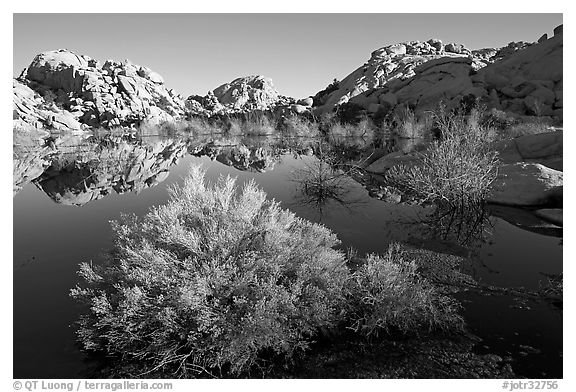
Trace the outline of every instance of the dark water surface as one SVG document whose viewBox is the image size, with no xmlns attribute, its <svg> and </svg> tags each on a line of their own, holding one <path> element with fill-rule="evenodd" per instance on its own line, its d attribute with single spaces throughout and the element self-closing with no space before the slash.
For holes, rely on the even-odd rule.
<svg viewBox="0 0 576 392">
<path fill-rule="evenodd" d="M 384 252 L 391 241 L 412 242 L 426 230 L 411 223 L 418 214 L 415 207 L 389 204 L 371 197 L 363 186 L 346 176 L 343 180 L 345 190 L 339 201 L 331 200 L 319 204 L 302 193 L 297 178 L 300 171 L 318 164 L 316 156 L 281 153 L 262 164 L 247 165 L 240 156 L 205 153 L 212 156 L 193 156 L 199 148 L 184 147 L 173 160 L 171 147 L 157 147 L 151 142 L 147 150 L 154 150 L 153 160 L 138 166 L 146 171 L 150 165 L 165 174 L 146 178 L 145 186 L 137 193 L 128 190 L 139 188 L 138 182 L 144 175 L 122 185 L 128 192 L 100 191 L 96 200 L 86 201 L 83 189 L 105 189 L 102 178 L 92 173 L 105 170 L 113 179 L 115 170 L 125 174 L 125 180 L 133 177 L 122 164 L 138 157 L 139 151 L 130 151 L 131 157 L 123 162 L 117 144 L 111 143 L 115 153 L 104 170 L 102 157 L 108 152 L 104 144 L 95 154 L 89 145 L 78 143 L 73 148 L 62 146 L 61 152 L 39 178 L 17 181 L 22 188 L 14 192 L 14 378 L 62 378 L 89 377 L 93 365 L 86 361 L 75 341 L 74 324 L 82 309 L 69 298 L 69 290 L 79 282 L 76 272 L 81 261 L 98 261 L 111 244 L 110 220 L 118 219 L 121 213 L 143 214 L 152 206 L 166 203 L 169 186 L 180 183 L 191 164 L 202 164 L 207 171 L 207 179 L 214 180 L 220 175 L 235 175 L 240 182 L 255 180 L 269 195 L 301 217 L 324 224 L 338 234 L 343 248 L 354 247 L 359 253 Z M 549 304 L 528 299 L 522 303 L 508 295 L 488 296 L 461 292 L 458 297 L 464 304 L 464 316 L 471 331 L 483 339 L 476 348 L 479 353 L 492 353 L 513 358 L 512 366 L 519 375 L 530 377 L 562 377 L 562 312 Z M 483 283 L 503 287 L 522 287 L 536 291 L 548 275 L 562 272 L 562 239 L 522 230 L 498 218 L 490 218 L 491 228 L 487 240 L 471 250 L 468 268 L 476 280 Z M 66 187 L 74 189 L 82 197 L 61 191 Z M 79 205 L 65 204 L 80 200 Z M 15 159 L 24 160 L 15 152 Z"/>
</svg>

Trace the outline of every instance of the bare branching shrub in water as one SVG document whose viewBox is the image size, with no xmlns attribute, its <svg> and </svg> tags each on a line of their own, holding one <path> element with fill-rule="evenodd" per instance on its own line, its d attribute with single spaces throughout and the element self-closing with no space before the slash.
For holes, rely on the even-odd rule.
<svg viewBox="0 0 576 392">
<path fill-rule="evenodd" d="M 236 375 L 259 363 L 262 356 L 289 359 L 306 348 L 318 328 L 332 328 L 339 319 L 344 299 L 343 287 L 349 276 L 342 253 L 332 248 L 340 242 L 326 227 L 298 218 L 289 211 L 281 209 L 276 201 L 266 200 L 266 194 L 251 182 L 239 188 L 234 179 L 221 177 L 214 185 L 207 184 L 200 168 L 193 166 L 182 187 L 172 189 L 169 204 L 153 208 L 142 218 L 127 216 L 113 226 L 116 247 L 103 265 L 82 264 L 79 272 L 86 284 L 72 290 L 71 295 L 89 305 L 90 311 L 80 321 L 78 336 L 84 347 L 120 359 L 122 364 L 139 367 L 138 375 L 152 374 L 157 371 L 174 376 L 193 376 L 198 369 L 222 369 Z"/>
<path fill-rule="evenodd" d="M 466 117 L 450 114 L 437 117 L 436 121 L 441 133 L 441 138 L 431 143 L 427 150 L 419 154 L 419 162 L 411 167 L 400 165 L 392 168 L 387 174 L 387 179 L 392 183 L 403 188 L 423 201 L 442 202 L 451 205 L 463 205 L 481 202 L 485 197 L 497 174 L 497 153 L 491 149 L 489 143 L 492 139 L 493 132 L 478 123 L 476 114 Z"/>
<path fill-rule="evenodd" d="M 463 326 L 463 321 L 458 312 L 460 308 L 459 303 L 452 298 L 439 292 L 436 288 L 418 273 L 416 263 L 408 258 L 405 250 L 398 244 L 391 244 L 386 255 L 369 255 L 364 264 L 359 267 L 353 274 L 350 284 L 349 319 L 351 329 L 367 337 L 376 337 L 380 334 L 392 332 L 409 333 L 417 333 L 422 331 L 443 330 L 460 330 Z"/>
</svg>

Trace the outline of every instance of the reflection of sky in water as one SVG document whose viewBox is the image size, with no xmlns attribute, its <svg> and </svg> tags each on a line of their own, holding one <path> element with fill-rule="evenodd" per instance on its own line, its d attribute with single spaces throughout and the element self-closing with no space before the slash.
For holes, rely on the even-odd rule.
<svg viewBox="0 0 576 392">
<path fill-rule="evenodd" d="M 121 212 L 143 215 L 150 206 L 165 203 L 168 197 L 167 187 L 180 181 L 190 164 L 202 163 L 207 171 L 207 178 L 213 180 L 220 174 L 236 176 L 241 183 L 254 178 L 267 194 L 301 217 L 324 224 L 337 233 L 343 248 L 354 247 L 361 253 L 384 251 L 390 241 L 408 242 L 423 233 L 414 226 L 400 223 L 414 217 L 414 207 L 393 205 L 368 197 L 367 191 L 359 184 L 350 179 L 345 197 L 356 202 L 349 205 L 328 200 L 322 213 L 313 205 L 302 203 L 294 180 L 294 171 L 314 162 L 315 157 L 284 155 L 274 168 L 263 173 L 243 172 L 204 157 L 187 156 L 171 169 L 169 177 L 157 186 L 145 189 L 140 194 L 128 193 L 120 195 L 113 193 L 80 207 L 57 204 L 31 183 L 27 185 L 14 197 L 14 365 L 16 378 L 80 377 L 86 367 L 74 342 L 73 323 L 78 318 L 79 306 L 68 299 L 68 292 L 78 281 L 76 273 L 79 262 L 98 258 L 111 244 L 110 220 L 117 219 Z M 521 230 L 497 218 L 493 218 L 493 235 L 488 243 L 476 252 L 477 258 L 469 267 L 476 278 L 490 284 L 520 286 L 534 289 L 544 277 L 541 273 L 557 273 L 562 271 L 562 249 L 559 238 L 547 237 Z M 490 307 L 504 313 L 509 307 L 500 300 L 485 301 L 481 298 L 467 304 L 467 317 L 473 328 L 482 331 L 484 322 L 486 334 L 508 336 L 513 329 L 532 324 L 526 321 L 536 319 L 545 320 L 535 324 L 534 333 L 541 330 L 550 318 L 558 317 L 545 307 L 537 312 L 509 313 L 516 315 L 502 323 L 486 323 L 483 317 L 491 317 Z M 557 319 L 549 324 L 548 330 L 562 331 Z M 561 345 L 561 334 L 551 339 L 554 347 Z"/>
</svg>

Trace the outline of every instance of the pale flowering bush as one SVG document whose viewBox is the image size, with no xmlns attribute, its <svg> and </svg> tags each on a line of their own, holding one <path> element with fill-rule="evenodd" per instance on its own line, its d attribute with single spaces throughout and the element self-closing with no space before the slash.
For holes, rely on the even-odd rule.
<svg viewBox="0 0 576 392">
<path fill-rule="evenodd" d="M 334 234 L 324 227 L 299 218 L 289 211 L 281 209 L 278 203 L 266 199 L 266 194 L 251 182 L 239 188 L 235 179 L 222 177 L 214 184 L 208 185 L 200 168 L 193 166 L 182 187 L 173 188 L 170 200 L 166 205 L 153 208 L 142 219 L 130 215 L 113 224 L 115 247 L 106 263 L 99 265 L 83 263 L 79 272 L 86 284 L 72 290 L 72 296 L 87 303 L 91 311 L 80 320 L 79 338 L 86 349 L 105 352 L 132 366 L 138 365 L 140 374 L 157 371 L 178 376 L 191 376 L 197 370 L 221 368 L 237 374 L 257 364 L 261 356 L 279 356 L 287 360 L 307 347 L 319 328 L 332 328 L 340 320 L 344 297 L 343 288 L 349 275 L 342 252 L 332 248 L 339 243 Z"/>
</svg>

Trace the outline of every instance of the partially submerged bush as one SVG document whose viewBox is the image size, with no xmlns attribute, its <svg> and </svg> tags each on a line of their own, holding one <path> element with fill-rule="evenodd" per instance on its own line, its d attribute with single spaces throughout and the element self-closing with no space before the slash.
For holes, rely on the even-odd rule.
<svg viewBox="0 0 576 392">
<path fill-rule="evenodd" d="M 432 142 L 426 151 L 418 154 L 419 161 L 411 167 L 400 165 L 394 167 L 385 175 L 391 183 L 402 188 L 424 202 L 428 201 L 446 203 L 453 205 L 464 205 L 483 201 L 489 189 L 497 174 L 497 153 L 491 148 L 489 143 L 493 138 L 494 132 L 479 122 L 479 114 L 474 113 L 466 117 L 452 113 L 436 112 L 435 122 L 440 131 L 440 139 Z"/>
<path fill-rule="evenodd" d="M 410 260 L 406 251 L 398 244 L 391 244 L 386 255 L 369 255 L 365 263 L 354 272 L 349 287 L 350 296 L 349 307 L 349 316 L 350 328 L 367 337 L 377 336 L 382 333 L 396 332 L 405 333 L 416 333 L 420 331 L 445 330 L 457 330 L 463 328 L 463 321 L 458 312 L 460 305 L 452 298 L 440 292 L 417 272 L 417 266 L 414 260 Z"/>
<path fill-rule="evenodd" d="M 264 355 L 276 355 L 289 359 L 306 348 L 318 328 L 331 328 L 338 322 L 343 304 L 343 287 L 349 275 L 342 253 L 333 249 L 339 240 L 327 228 L 296 217 L 292 212 L 280 209 L 278 202 L 266 200 L 266 194 L 251 182 L 239 189 L 233 178 L 221 178 L 213 185 L 206 185 L 203 170 L 193 166 L 182 187 L 172 189 L 170 201 L 164 206 L 152 208 L 144 217 L 126 216 L 122 222 L 113 224 L 115 248 L 103 265 L 81 264 L 80 274 L 88 286 L 74 288 L 70 295 L 90 305 L 90 312 L 81 318 L 78 336 L 85 349 L 105 352 L 122 360 L 124 365 L 139 366 L 142 375 L 157 370 L 176 376 L 185 376 L 198 369 L 225 368 L 236 374 L 248 369 Z"/>
</svg>

